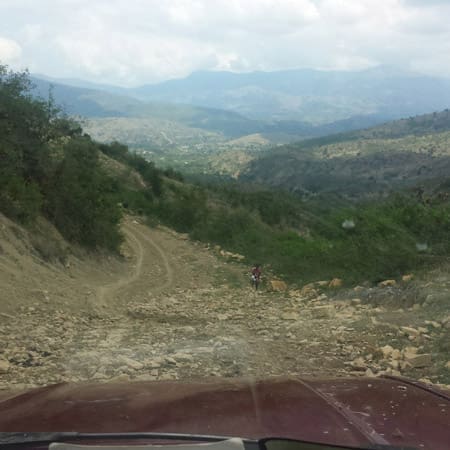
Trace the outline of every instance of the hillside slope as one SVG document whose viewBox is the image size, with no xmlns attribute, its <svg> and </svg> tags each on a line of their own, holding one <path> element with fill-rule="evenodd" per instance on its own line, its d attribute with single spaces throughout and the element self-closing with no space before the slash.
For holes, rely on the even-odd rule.
<svg viewBox="0 0 450 450">
<path fill-rule="evenodd" d="M 241 167 L 241 180 L 263 183 L 293 191 L 308 193 L 331 192 L 357 196 L 369 194 L 389 192 L 422 184 L 435 188 L 444 182 L 448 176 L 450 165 L 450 111 L 446 110 L 441 112 L 399 120 L 364 130 L 328 136 L 278 148 L 251 162 L 244 171 Z"/>
</svg>

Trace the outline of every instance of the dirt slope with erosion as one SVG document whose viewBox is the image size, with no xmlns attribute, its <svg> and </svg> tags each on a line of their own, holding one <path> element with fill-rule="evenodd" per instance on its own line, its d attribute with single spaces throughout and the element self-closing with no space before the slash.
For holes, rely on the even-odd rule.
<svg viewBox="0 0 450 450">
<path fill-rule="evenodd" d="M 189 241 L 185 236 L 163 228 L 148 228 L 137 218 L 127 218 L 122 225 L 126 239 L 121 258 L 88 255 L 78 250 L 64 250 L 64 243 L 53 229 L 52 237 L 59 245 L 50 258 L 47 243 L 1 216 L 0 235 L 0 341 L 0 389 L 17 389 L 64 381 L 80 381 L 194 379 L 213 377 L 263 377 L 275 375 L 341 376 L 350 375 L 398 374 L 450 385 L 449 347 L 450 327 L 449 303 L 450 277 L 446 267 L 424 279 L 375 287 L 360 287 L 330 291 L 323 282 L 283 292 L 269 292 L 265 287 L 257 294 L 249 288 L 246 272 L 249 267 L 222 258 L 203 245 Z M 48 225 L 40 224 L 48 235 Z"/>
</svg>

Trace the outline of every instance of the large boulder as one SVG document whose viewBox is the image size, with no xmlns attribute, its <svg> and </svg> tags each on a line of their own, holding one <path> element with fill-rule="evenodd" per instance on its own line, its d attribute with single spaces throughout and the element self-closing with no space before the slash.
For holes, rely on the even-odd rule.
<svg viewBox="0 0 450 450">
<path fill-rule="evenodd" d="M 284 281 L 278 280 L 270 280 L 269 282 L 269 286 L 270 290 L 277 292 L 283 292 L 287 290 L 287 285 Z"/>
<path fill-rule="evenodd" d="M 342 286 L 343 284 L 343 283 L 342 279 L 336 278 L 335 278 L 330 281 L 328 286 L 331 288 L 338 288 Z"/>
</svg>

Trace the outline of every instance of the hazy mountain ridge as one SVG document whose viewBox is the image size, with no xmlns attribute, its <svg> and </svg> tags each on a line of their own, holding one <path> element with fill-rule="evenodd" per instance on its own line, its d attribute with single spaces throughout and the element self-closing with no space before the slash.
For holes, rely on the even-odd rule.
<svg viewBox="0 0 450 450">
<path fill-rule="evenodd" d="M 293 120 L 271 121 L 249 119 L 235 112 L 180 104 L 146 102 L 124 95 L 125 90 L 119 88 L 120 94 L 102 90 L 110 87 L 101 85 L 98 89 L 70 86 L 49 80 L 33 77 L 34 94 L 46 99 L 51 94 L 57 104 L 62 106 L 67 113 L 82 118 L 84 130 L 101 142 L 122 141 L 134 149 L 147 154 L 159 164 L 201 172 L 211 172 L 218 162 L 208 160 L 210 154 L 220 154 L 220 160 L 228 161 L 227 151 L 248 153 L 244 158 L 238 157 L 238 161 L 247 161 L 271 144 L 282 144 L 383 122 L 385 117 L 365 115 L 319 126 Z M 83 83 L 91 87 L 98 87 L 91 83 Z M 254 135 L 260 136 L 255 140 Z"/>
<path fill-rule="evenodd" d="M 284 119 L 320 123 L 326 123 L 366 114 L 383 115 L 386 119 L 419 114 L 444 109 L 450 105 L 450 80 L 431 77 L 383 67 L 358 72 L 322 71 L 308 69 L 271 72 L 234 73 L 226 72 L 196 72 L 185 78 L 152 85 L 147 85 L 127 90 L 137 98 L 192 104 L 236 111 L 252 118 L 278 120 Z"/>
</svg>

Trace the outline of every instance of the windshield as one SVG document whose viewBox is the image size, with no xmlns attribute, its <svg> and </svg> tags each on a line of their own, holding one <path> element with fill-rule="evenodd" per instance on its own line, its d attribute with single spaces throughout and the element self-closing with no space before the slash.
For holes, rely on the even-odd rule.
<svg viewBox="0 0 450 450">
<path fill-rule="evenodd" d="M 0 432 L 169 433 L 248 439 L 281 438 L 355 448 L 398 447 L 438 450 L 448 448 L 450 433 L 450 69 L 450 4 L 445 1 L 382 0 L 167 0 L 40 0 L 0 0 Z"/>
</svg>

